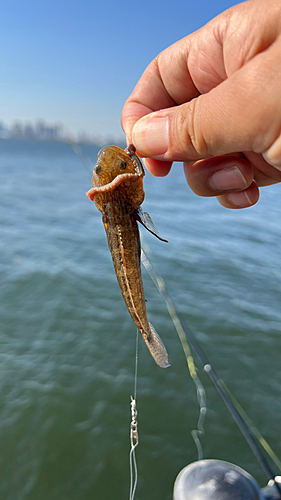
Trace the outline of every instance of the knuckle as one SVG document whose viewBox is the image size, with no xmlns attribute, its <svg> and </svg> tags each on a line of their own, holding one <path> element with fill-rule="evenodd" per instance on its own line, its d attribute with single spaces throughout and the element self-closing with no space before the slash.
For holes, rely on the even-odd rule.
<svg viewBox="0 0 281 500">
<path fill-rule="evenodd" d="M 208 149 L 208 145 L 204 137 L 202 129 L 200 117 L 201 113 L 200 98 L 195 98 L 187 104 L 178 107 L 178 111 L 175 115 L 175 125 L 174 123 L 175 131 L 171 134 L 175 142 L 171 145 L 176 154 L 177 149 L 181 151 L 184 145 L 185 152 L 185 157 L 179 160 L 187 160 L 186 155 L 191 161 L 192 159 L 205 158 L 211 156 Z"/>
</svg>

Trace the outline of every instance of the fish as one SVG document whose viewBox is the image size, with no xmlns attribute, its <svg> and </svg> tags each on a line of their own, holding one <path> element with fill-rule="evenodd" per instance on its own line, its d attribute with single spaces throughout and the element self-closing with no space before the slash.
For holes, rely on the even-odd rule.
<svg viewBox="0 0 281 500">
<path fill-rule="evenodd" d="M 102 220 L 104 225 L 117 279 L 127 308 L 134 322 L 141 334 L 155 362 L 162 368 L 166 368 L 170 366 L 169 356 L 161 339 L 152 324 L 148 321 L 141 270 L 141 249 L 138 223 L 142 224 L 147 230 L 163 241 L 167 241 L 160 236 L 148 214 L 142 211 L 141 206 L 144 200 L 145 194 L 143 186 L 144 169 L 133 145 L 131 144 L 126 148 L 114 145 L 104 147 L 97 155 L 97 162 L 94 168 L 92 178 L 92 187 L 86 194 L 90 200 L 95 202 L 97 208 L 102 214 Z"/>
</svg>

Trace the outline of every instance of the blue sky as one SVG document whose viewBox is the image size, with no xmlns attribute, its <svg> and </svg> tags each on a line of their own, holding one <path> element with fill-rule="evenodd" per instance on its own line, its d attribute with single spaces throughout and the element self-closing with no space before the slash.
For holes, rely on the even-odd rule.
<svg viewBox="0 0 281 500">
<path fill-rule="evenodd" d="M 126 0 L 55 0 L 12 0 L 1 3 L 0 40 L 0 81 L 1 95 L 0 120 L 8 124 L 18 120 L 34 122 L 39 119 L 52 123 L 62 123 L 75 133 L 83 130 L 90 134 L 103 137 L 122 137 L 120 114 L 124 103 L 147 65 L 159 52 L 177 40 L 196 30 L 222 11 L 237 3 L 226 0 Z"/>
</svg>

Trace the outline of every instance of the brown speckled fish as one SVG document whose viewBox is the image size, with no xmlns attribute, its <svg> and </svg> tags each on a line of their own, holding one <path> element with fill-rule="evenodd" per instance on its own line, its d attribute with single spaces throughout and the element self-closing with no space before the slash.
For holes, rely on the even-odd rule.
<svg viewBox="0 0 281 500">
<path fill-rule="evenodd" d="M 98 155 L 92 178 L 92 188 L 86 194 L 92 200 L 103 215 L 103 220 L 118 282 L 124 299 L 130 314 L 137 327 L 141 333 L 150 352 L 156 363 L 163 368 L 168 368 L 170 364 L 167 352 L 159 336 L 147 318 L 145 300 L 141 272 L 141 266 L 140 257 L 141 253 L 139 232 L 137 221 L 141 223 L 151 232 L 160 238 L 148 214 L 142 212 L 140 207 L 144 199 L 143 181 L 144 171 L 140 159 L 136 156 L 134 146 L 130 145 L 125 150 L 118 146 L 109 146 L 102 149 Z"/>
</svg>

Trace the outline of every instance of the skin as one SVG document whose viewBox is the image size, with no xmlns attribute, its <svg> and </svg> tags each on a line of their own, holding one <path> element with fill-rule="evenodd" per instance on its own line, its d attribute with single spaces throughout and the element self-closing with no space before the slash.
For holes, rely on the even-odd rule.
<svg viewBox="0 0 281 500">
<path fill-rule="evenodd" d="M 135 154 L 135 148 L 131 145 L 125 150 L 118 146 L 109 146 L 104 148 L 99 152 L 96 165 L 93 172 L 92 181 L 92 188 L 85 194 L 92 200 L 103 215 L 103 221 L 116 274 L 121 291 L 129 312 L 134 322 L 141 333 L 150 351 L 152 356 L 160 367 L 165 368 L 169 366 L 169 360 L 165 347 L 152 326 L 148 321 L 141 272 L 141 250 L 139 232 L 137 223 L 139 219 L 138 210 L 144 199 L 143 181 L 144 171 L 139 159 Z"/>
<path fill-rule="evenodd" d="M 246 208 L 258 202 L 260 187 L 281 182 L 281 0 L 249 0 L 224 12 L 197 31 L 172 45 L 158 55 L 146 69 L 124 106 L 121 121 L 129 142 L 133 142 L 140 156 L 145 158 L 144 162 L 149 171 L 157 177 L 169 174 L 173 161 L 183 161 L 187 181 L 193 191 L 200 196 L 215 196 L 225 208 Z"/>
</svg>

